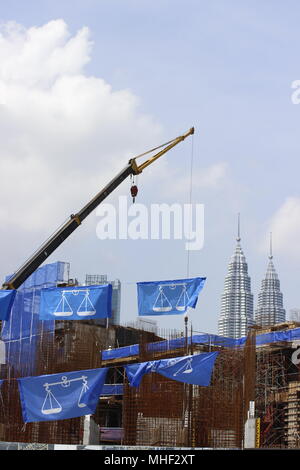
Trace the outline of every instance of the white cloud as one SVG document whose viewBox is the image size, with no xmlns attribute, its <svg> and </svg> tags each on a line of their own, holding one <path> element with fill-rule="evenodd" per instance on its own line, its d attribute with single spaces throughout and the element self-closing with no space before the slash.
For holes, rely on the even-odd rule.
<svg viewBox="0 0 300 470">
<path fill-rule="evenodd" d="M 192 181 L 189 168 L 185 174 L 173 168 L 172 170 L 161 172 L 164 180 L 163 188 L 166 193 L 163 195 L 173 198 L 178 198 L 185 197 L 186 200 L 189 196 L 190 184 L 192 183 L 192 191 L 194 196 L 199 190 L 212 190 L 214 191 L 224 189 L 224 185 L 226 181 L 226 177 L 228 176 L 228 166 L 226 162 L 218 162 L 208 166 L 195 169 L 192 174 Z M 169 179 L 169 183 L 167 182 L 167 178 Z"/>
<path fill-rule="evenodd" d="M 276 253 L 287 255 L 299 259 L 300 255 L 300 247 L 299 243 L 300 235 L 300 197 L 288 197 L 279 208 L 270 221 L 269 226 L 269 232 L 272 232 L 273 246 Z M 267 248 L 267 240 L 262 244 L 265 252 Z"/>
<path fill-rule="evenodd" d="M 211 167 L 204 168 L 198 172 L 195 176 L 195 183 L 196 187 L 206 189 L 215 189 L 219 187 L 223 184 L 226 176 L 227 170 L 227 164 L 224 162 L 219 162 L 210 166 Z"/>
<path fill-rule="evenodd" d="M 2 25 L 0 32 L 0 120 L 1 136 L 0 159 L 0 215 L 2 225 L 11 226 L 24 231 L 46 233 L 58 222 L 62 222 L 68 214 L 78 209 L 126 164 L 127 158 L 159 142 L 161 138 L 161 128 L 151 117 L 140 113 L 138 98 L 129 90 L 114 91 L 102 78 L 86 76 L 84 67 L 91 58 L 92 44 L 88 28 L 83 28 L 72 37 L 64 20 L 54 20 L 40 27 L 25 28 L 13 22 Z"/>
<path fill-rule="evenodd" d="M 2 26 L 0 33 L 0 77 L 4 82 L 23 86 L 42 87 L 49 87 L 57 77 L 67 74 L 72 75 L 80 73 L 83 67 L 90 59 L 90 53 L 92 44 L 89 38 L 89 32 L 88 28 L 83 28 L 72 38 L 63 20 L 49 21 L 49 23 L 41 27 L 33 27 L 26 29 L 19 25 L 13 22 L 7 23 Z"/>
</svg>

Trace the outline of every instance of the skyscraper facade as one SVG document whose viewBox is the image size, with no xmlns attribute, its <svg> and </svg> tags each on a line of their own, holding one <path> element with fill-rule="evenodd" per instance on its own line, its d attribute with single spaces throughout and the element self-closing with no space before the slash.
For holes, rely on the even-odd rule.
<svg viewBox="0 0 300 470">
<path fill-rule="evenodd" d="M 280 290 L 280 282 L 273 263 L 272 244 L 272 240 L 270 237 L 270 249 L 269 260 L 265 277 L 262 281 L 261 285 L 261 289 L 258 295 L 258 304 L 255 313 L 255 323 L 260 326 L 267 326 L 279 323 L 284 322 L 286 318 L 286 313 L 283 304 L 283 296 Z"/>
<path fill-rule="evenodd" d="M 228 272 L 225 279 L 225 283 L 221 301 L 221 311 L 218 324 L 218 331 L 219 335 L 234 338 L 239 338 L 247 335 L 249 327 L 254 324 L 253 315 L 253 295 L 251 292 L 251 280 L 248 274 L 248 267 L 245 256 L 241 247 L 240 228 L 240 224 L 238 221 L 238 230 L 237 243 L 235 251 L 230 260 L 228 268 Z"/>
<path fill-rule="evenodd" d="M 292 321 L 296 322 L 300 322 L 300 308 L 291 308 L 289 312 L 289 320 Z"/>
</svg>

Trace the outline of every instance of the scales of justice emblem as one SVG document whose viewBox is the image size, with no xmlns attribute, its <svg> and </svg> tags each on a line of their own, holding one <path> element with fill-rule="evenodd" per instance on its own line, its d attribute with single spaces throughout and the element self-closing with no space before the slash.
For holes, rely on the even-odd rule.
<svg viewBox="0 0 300 470">
<path fill-rule="evenodd" d="M 179 367 L 175 373 L 173 373 L 173 376 L 176 376 L 180 374 L 188 374 L 193 372 L 192 363 L 192 358 L 187 358 L 184 364 L 180 367 Z M 167 367 L 170 367 L 176 365 L 179 361 L 175 359 L 170 359 L 167 363 Z"/>
<path fill-rule="evenodd" d="M 190 359 L 187 359 L 186 363 L 179 368 L 173 375 L 173 376 L 177 376 L 179 374 L 188 374 L 193 372 L 192 363 L 192 358 L 188 358 Z"/>
<path fill-rule="evenodd" d="M 185 311 L 189 300 L 189 296 L 187 290 L 187 283 L 181 282 L 183 283 L 174 283 L 160 284 L 158 287 L 158 294 L 154 304 L 152 308 L 154 312 L 168 312 L 174 309 L 174 308 L 178 311 Z M 177 301 L 175 307 L 173 307 L 170 299 L 167 294 L 168 294 L 167 289 L 173 290 L 174 291 L 178 286 L 181 287 Z"/>
<path fill-rule="evenodd" d="M 53 313 L 56 316 L 71 316 L 75 313 L 79 316 L 90 316 L 96 314 L 96 309 L 93 304 L 90 298 L 90 289 L 79 289 L 75 290 L 71 290 L 62 290 L 60 300 Z M 83 293 L 83 297 L 80 304 L 75 312 L 71 305 L 72 301 L 72 296 L 79 296 Z"/>
<path fill-rule="evenodd" d="M 67 376 L 62 376 L 61 381 L 43 384 L 44 388 L 45 388 L 46 396 L 42 406 L 41 411 L 44 415 L 55 414 L 60 413 L 63 409 L 61 404 L 58 400 L 54 394 L 53 389 L 51 391 L 51 387 L 60 386 L 63 388 L 67 388 L 70 386 L 71 382 L 82 381 L 82 386 L 78 398 L 77 405 L 79 408 L 83 408 L 87 406 L 84 400 L 84 395 L 87 391 L 89 389 L 88 385 L 87 376 L 83 376 L 71 379 L 68 380 Z"/>
</svg>

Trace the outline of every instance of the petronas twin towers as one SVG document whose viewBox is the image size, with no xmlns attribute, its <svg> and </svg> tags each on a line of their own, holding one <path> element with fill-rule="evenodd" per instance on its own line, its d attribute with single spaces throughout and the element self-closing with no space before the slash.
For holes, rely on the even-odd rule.
<svg viewBox="0 0 300 470">
<path fill-rule="evenodd" d="M 283 307 L 283 298 L 280 288 L 280 282 L 273 263 L 272 244 L 270 239 L 270 249 L 269 260 L 266 275 L 262 282 L 260 291 L 258 295 L 258 303 L 254 316 L 253 297 L 251 290 L 251 280 L 248 274 L 248 267 L 245 256 L 241 247 L 240 228 L 240 224 L 238 221 L 238 228 L 237 245 L 229 263 L 228 270 L 225 280 L 225 284 L 221 302 L 221 311 L 218 326 L 219 335 L 234 338 L 239 338 L 247 335 L 249 327 L 255 324 L 262 326 L 271 325 L 285 321 L 285 310 Z"/>
</svg>

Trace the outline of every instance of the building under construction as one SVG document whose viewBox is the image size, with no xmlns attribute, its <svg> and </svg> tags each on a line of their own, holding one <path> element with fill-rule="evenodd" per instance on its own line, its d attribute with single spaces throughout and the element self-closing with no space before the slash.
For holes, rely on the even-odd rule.
<svg viewBox="0 0 300 470">
<path fill-rule="evenodd" d="M 2 321 L 0 351 L 0 440 L 6 442 L 61 444 L 112 444 L 136 446 L 211 448 L 295 448 L 300 446 L 300 384 L 298 350 L 300 335 L 300 323 L 284 323 L 268 329 L 253 329 L 251 320 L 242 327 L 251 326 L 248 336 L 239 340 L 243 330 L 232 335 L 224 331 L 226 308 L 221 334 L 232 338 L 187 331 L 187 325 L 184 333 L 150 331 L 87 320 L 39 319 L 40 291 L 45 288 L 71 286 L 68 263 L 42 264 L 81 224 L 92 211 L 128 177 L 132 177 L 131 194 L 133 202 L 138 192 L 133 178 L 195 131 L 193 127 L 185 134 L 129 160 L 124 169 L 119 173 L 78 212 L 74 214 L 13 274 L 6 279 L 1 289 L 15 291 L 14 302 L 8 318 Z M 102 367 L 109 367 L 106 392 L 100 396 L 95 414 L 71 419 L 23 423 L 18 378 L 65 373 Z M 129 385 L 125 369 L 127 364 L 193 355 L 207 352 L 218 352 L 209 386 L 192 385 L 165 378 L 154 372 L 144 377 L 140 386 L 136 388 Z M 238 247 L 233 263 L 244 256 Z M 230 288 L 224 298 L 224 305 L 230 304 Z M 250 291 L 247 300 L 250 314 L 252 310 L 252 299 Z M 136 160 L 147 155 L 148 160 L 138 164 Z M 155 156 L 148 156 L 159 149 Z M 229 278 L 226 287 L 231 286 Z"/>
<path fill-rule="evenodd" d="M 297 353 L 300 336 L 300 323 L 284 323 L 268 329 L 252 329 L 247 338 L 241 341 L 214 335 L 192 332 L 150 332 L 132 327 L 112 326 L 105 327 L 92 320 L 68 321 L 39 321 L 37 315 L 37 300 L 42 287 L 65 282 L 66 269 L 65 262 L 40 267 L 31 283 L 18 290 L 10 320 L 2 323 L 2 339 L 6 348 L 6 356 L 1 365 L 0 441 L 9 442 L 64 444 L 96 444 L 155 447 L 240 448 L 250 447 L 273 448 L 295 448 L 300 446 L 300 379 Z M 23 422 L 17 378 L 74 371 L 109 366 L 108 383 L 120 385 L 118 394 L 108 393 L 100 396 L 95 415 L 64 420 L 27 423 Z M 129 386 L 124 365 L 214 351 L 219 351 L 209 386 L 191 385 L 168 379 L 154 372 L 144 376 L 139 388 Z"/>
</svg>

